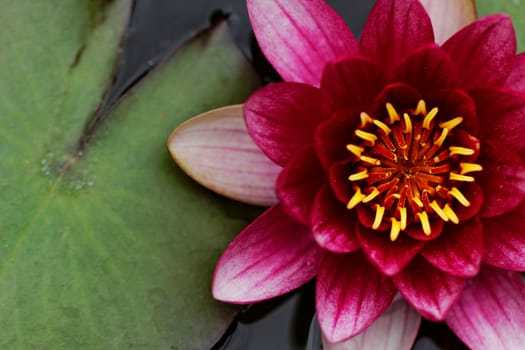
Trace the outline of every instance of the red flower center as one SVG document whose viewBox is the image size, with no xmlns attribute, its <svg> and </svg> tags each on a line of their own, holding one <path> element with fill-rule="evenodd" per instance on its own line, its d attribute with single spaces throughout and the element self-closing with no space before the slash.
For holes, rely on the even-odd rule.
<svg viewBox="0 0 525 350">
<path fill-rule="evenodd" d="M 436 122 L 435 118 L 439 112 L 438 106 L 427 111 L 426 101 L 420 100 L 415 109 L 399 111 L 390 103 L 386 104 L 386 118 L 374 118 L 365 112 L 361 112 L 361 124 L 355 131 L 355 142 L 347 145 L 347 149 L 357 158 L 352 171 L 348 178 L 353 184 L 354 193 L 347 205 L 349 210 L 360 204 L 367 205 L 376 212 L 372 228 L 377 230 L 384 221 L 391 226 L 390 238 L 393 242 L 412 222 L 419 222 L 423 231 L 427 236 L 432 233 L 431 220 L 441 220 L 457 224 L 460 220 L 453 208 L 456 200 L 460 205 L 467 207 L 471 205 L 467 197 L 459 190 L 464 182 L 475 182 L 474 178 L 470 173 L 483 170 L 481 165 L 471 162 L 477 150 L 455 144 L 454 131 L 463 121 L 461 115 L 444 122 Z"/>
</svg>

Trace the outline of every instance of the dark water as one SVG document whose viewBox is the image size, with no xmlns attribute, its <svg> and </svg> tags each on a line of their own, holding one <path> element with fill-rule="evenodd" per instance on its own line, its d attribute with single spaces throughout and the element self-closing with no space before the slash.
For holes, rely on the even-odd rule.
<svg viewBox="0 0 525 350">
<path fill-rule="evenodd" d="M 207 27 L 211 21 L 227 17 L 234 40 L 243 53 L 253 62 L 263 81 L 279 80 L 279 78 L 261 54 L 253 37 L 249 23 L 244 0 L 158 0 L 154 1 L 136 0 L 129 31 L 125 44 L 123 58 L 115 84 L 112 89 L 107 103 L 108 107 L 131 86 L 168 54 L 201 30 Z M 319 350 L 319 332 L 309 332 L 314 312 L 314 301 L 313 284 L 309 284 L 295 293 L 251 306 L 243 311 L 220 342 L 214 346 L 212 350 L 299 350 Z M 466 349 L 446 326 L 423 322 L 414 350 Z M 345 19 L 355 34 L 359 35 L 374 0 L 332 0 L 328 1 Z"/>
</svg>

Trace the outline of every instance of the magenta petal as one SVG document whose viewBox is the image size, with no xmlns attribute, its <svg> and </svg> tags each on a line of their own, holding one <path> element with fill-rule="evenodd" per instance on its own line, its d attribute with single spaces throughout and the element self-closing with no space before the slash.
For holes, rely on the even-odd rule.
<svg viewBox="0 0 525 350">
<path fill-rule="evenodd" d="M 308 85 L 295 83 L 277 83 L 265 87 L 255 92 L 245 104 L 244 111 L 245 119 L 249 133 L 266 155 L 283 167 L 295 153 L 313 144 L 313 134 L 316 126 L 325 117 L 322 111 L 320 94 L 319 90 Z"/>
<path fill-rule="evenodd" d="M 515 57 L 513 66 L 511 71 L 503 87 L 523 93 L 525 93 L 525 53 L 521 53 Z"/>
<path fill-rule="evenodd" d="M 497 141 L 502 144 L 513 149 L 517 149 L 525 147 L 525 138 L 523 132 L 525 128 L 525 96 L 520 93 L 507 90 L 490 88 L 471 90 L 471 96 L 475 99 L 480 125 L 481 137 Z"/>
<path fill-rule="evenodd" d="M 310 213 L 314 200 L 319 189 L 323 183 L 328 181 L 328 177 L 324 172 L 314 152 L 311 148 L 300 152 L 290 160 L 278 177 L 276 188 L 278 197 L 285 211 L 296 220 L 304 224 L 310 224 Z"/>
<path fill-rule="evenodd" d="M 462 73 L 465 86 L 469 88 L 480 86 L 487 86 L 492 85 L 501 86 L 507 78 L 512 68 L 516 51 L 516 40 L 514 30 L 508 15 L 493 15 L 478 20 L 459 31 L 443 44 L 443 49 L 449 52 L 457 66 L 458 70 Z"/>
<path fill-rule="evenodd" d="M 442 271 L 437 269 L 421 258 L 417 258 L 404 270 L 399 274 L 393 277 L 393 282 L 404 297 L 413 306 L 426 318 L 433 321 L 438 321 L 443 320 L 449 310 L 459 298 L 464 285 L 464 279 L 450 275 Z"/>
<path fill-rule="evenodd" d="M 395 0 L 378 0 L 372 10 L 364 28 L 360 42 L 360 53 L 377 61 L 383 65 L 387 71 L 391 71 L 395 67 L 408 55 L 415 49 L 423 45 L 433 43 L 434 41 L 433 31 L 430 19 L 421 4 L 416 0 L 397 1 Z"/>
<path fill-rule="evenodd" d="M 459 83 L 458 73 L 448 53 L 441 49 L 438 45 L 432 44 L 423 47 L 417 50 L 405 59 L 396 69 L 394 75 L 396 81 L 404 82 L 416 88 L 420 91 L 425 91 L 457 87 Z M 432 66 L 432 70 L 427 68 Z"/>
<path fill-rule="evenodd" d="M 321 330 L 328 341 L 334 343 L 342 341 L 362 331 L 381 315 L 389 306 L 394 296 L 396 291 L 391 281 L 377 272 L 360 253 L 352 253 L 343 255 L 327 254 L 323 260 L 319 269 L 316 288 L 316 310 Z"/>
<path fill-rule="evenodd" d="M 525 271 L 525 236 L 522 231 L 525 226 L 525 204 L 523 201 L 517 208 L 507 214 L 489 219 L 482 220 L 483 226 L 483 233 L 486 249 L 485 255 L 483 261 L 488 264 L 510 270 Z"/>
<path fill-rule="evenodd" d="M 274 205 L 277 201 L 275 193 L 275 183 L 281 168 L 264 155 L 248 134 L 242 115 L 242 105 L 236 105 L 213 110 L 191 119 L 177 127 L 168 140 L 168 146 L 170 153 L 179 166 L 191 177 L 205 187 L 224 196 L 246 203 L 267 206 Z"/>
<path fill-rule="evenodd" d="M 297 0 L 248 0 L 247 5 L 251 23 L 258 42 L 265 55 L 285 81 L 301 82 L 316 86 L 320 83 L 321 75 L 326 64 L 340 56 L 357 53 L 357 44 L 356 40 L 342 18 L 322 0 L 311 0 L 307 1 Z"/>
<path fill-rule="evenodd" d="M 313 205 L 311 217 L 311 227 L 314 238 L 321 247 L 330 251 L 337 253 L 345 253 L 354 251 L 359 249 L 359 244 L 355 235 L 355 216 L 351 211 L 347 210 L 344 204 L 335 198 L 333 193 L 329 185 L 324 185 L 318 192 Z"/>
<path fill-rule="evenodd" d="M 478 219 L 473 219 L 456 225 L 452 224 L 447 224 L 442 235 L 436 239 L 427 243 L 422 251 L 422 256 L 426 258 L 432 265 L 450 274 L 462 277 L 470 277 L 476 275 L 479 270 L 483 254 L 483 238 L 482 233 L 483 227 Z"/>
<path fill-rule="evenodd" d="M 458 302 L 449 312 L 446 319 L 447 324 L 462 341 L 472 349 L 487 350 L 510 350 L 523 349 L 525 342 L 525 286 L 519 274 L 493 268 L 484 267 L 479 275 L 467 284 Z"/>
<path fill-rule="evenodd" d="M 360 111 L 364 111 L 387 82 L 386 78 L 381 67 L 376 63 L 368 59 L 360 57 L 349 57 L 333 63 L 328 64 L 324 72 L 321 83 L 321 90 L 324 103 L 333 111 L 346 108 L 356 109 Z"/>
<path fill-rule="evenodd" d="M 415 240 L 403 234 L 402 233 L 394 243 L 389 239 L 389 231 L 379 231 L 366 228 L 362 224 L 357 224 L 356 227 L 357 236 L 364 252 L 369 260 L 381 271 L 385 274 L 391 276 L 398 273 L 409 264 L 410 261 L 420 252 L 423 247 L 423 243 Z"/>
<path fill-rule="evenodd" d="M 280 206 L 274 206 L 264 213 L 240 233 L 230 244 L 221 257 L 216 267 L 212 288 L 213 296 L 218 300 L 235 303 L 250 303 L 268 299 L 288 292 L 302 285 L 316 275 L 322 255 L 321 251 L 312 238 L 308 228 L 290 219 L 282 210 Z"/>
<path fill-rule="evenodd" d="M 483 152 L 478 162 L 483 165 L 483 171 L 476 176 L 477 180 L 484 192 L 484 201 L 480 213 L 482 217 L 491 217 L 503 214 L 510 211 L 518 206 L 525 198 L 525 163 L 521 157 L 510 148 L 501 145 L 497 145 L 493 142 L 485 142 L 482 148 Z"/>
<path fill-rule="evenodd" d="M 436 42 L 440 44 L 444 42 L 452 35 L 463 27 L 472 22 L 476 19 L 476 9 L 474 0 L 420 0 L 430 17 L 432 21 Z"/>
<path fill-rule="evenodd" d="M 330 343 L 323 339 L 323 350 L 329 350 L 407 350 L 411 349 L 417 335 L 421 321 L 421 317 L 418 312 L 409 305 L 403 298 L 398 295 L 387 310 L 367 328 L 357 335 L 343 342 L 334 344 Z"/>
</svg>

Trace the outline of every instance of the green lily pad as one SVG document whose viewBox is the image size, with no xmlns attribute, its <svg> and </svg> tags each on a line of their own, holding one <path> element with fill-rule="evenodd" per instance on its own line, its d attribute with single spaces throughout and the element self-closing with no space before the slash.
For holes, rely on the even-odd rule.
<svg viewBox="0 0 525 350">
<path fill-rule="evenodd" d="M 505 13 L 510 15 L 515 28 L 518 44 L 518 52 L 522 52 L 525 51 L 525 16 L 523 16 L 525 8 L 525 1 L 521 0 L 480 0 L 475 2 L 478 12 L 478 17 L 482 17 L 496 13 Z"/>
<path fill-rule="evenodd" d="M 0 349 L 204 349 L 219 338 L 238 309 L 211 300 L 210 285 L 215 261 L 233 236 L 248 222 L 249 212 L 201 188 L 184 175 L 171 161 L 164 143 L 172 129 L 183 120 L 214 107 L 243 101 L 257 84 L 257 78 L 230 40 L 227 25 L 221 24 L 199 35 L 150 75 L 107 116 L 96 113 L 112 76 L 122 35 L 125 31 L 132 0 L 76 0 L 16 1 L 0 0 L 0 152 L 0 329 Z"/>
</svg>

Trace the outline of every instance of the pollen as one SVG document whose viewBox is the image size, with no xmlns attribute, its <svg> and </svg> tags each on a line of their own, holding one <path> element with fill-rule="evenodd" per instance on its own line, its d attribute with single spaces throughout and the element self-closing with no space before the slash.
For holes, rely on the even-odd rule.
<svg viewBox="0 0 525 350">
<path fill-rule="evenodd" d="M 447 107 L 440 111 L 439 106 L 428 105 L 426 101 L 420 100 L 414 108 L 399 108 L 389 101 L 385 105 L 387 110 L 376 114 L 360 113 L 360 121 L 346 147 L 349 152 L 349 168 L 347 176 L 354 190 L 349 196 L 347 207 L 350 211 L 359 206 L 366 206 L 375 213 L 371 229 L 383 231 L 385 226 L 390 228 L 389 238 L 394 243 L 407 229 L 415 227 L 431 239 L 435 220 L 459 224 L 461 208 L 471 206 L 470 192 L 463 190 L 463 184 L 476 181 L 475 174 L 483 170 L 482 165 L 472 162 L 472 156 L 476 154 L 475 137 L 469 134 L 465 138 L 462 126 L 464 118 L 460 116 L 447 115 Z M 458 139 L 464 140 L 465 144 L 454 144 Z"/>
</svg>

